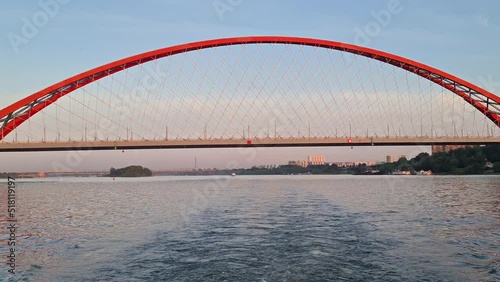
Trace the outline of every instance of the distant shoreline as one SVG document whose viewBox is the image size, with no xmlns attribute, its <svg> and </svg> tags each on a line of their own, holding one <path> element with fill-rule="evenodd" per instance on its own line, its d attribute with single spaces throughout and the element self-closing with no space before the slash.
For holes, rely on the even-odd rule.
<svg viewBox="0 0 500 282">
<path fill-rule="evenodd" d="M 149 178 L 169 176 L 176 177 L 198 177 L 202 176 L 209 177 L 213 176 L 224 177 L 232 177 L 230 174 L 162 174 L 160 175 L 147 176 L 135 177 L 121 177 L 99 176 L 73 176 L 69 175 L 59 176 L 51 176 L 43 178 L 28 177 L 24 178 L 17 178 L 17 183 L 35 183 L 39 182 L 52 181 L 57 182 L 58 179 L 73 178 L 78 178 L 83 179 L 88 178 L 97 179 L 95 178 L 108 179 L 132 179 Z M 500 173 L 487 173 L 483 174 L 444 174 L 422 175 L 406 175 L 384 174 L 367 174 L 363 175 L 347 174 L 245 174 L 233 176 L 235 178 L 247 176 L 351 176 L 355 177 L 362 176 L 362 177 L 369 176 L 396 176 L 400 177 L 417 176 L 421 177 L 444 176 L 500 176 Z M 27 180 L 29 181 L 22 181 Z"/>
</svg>

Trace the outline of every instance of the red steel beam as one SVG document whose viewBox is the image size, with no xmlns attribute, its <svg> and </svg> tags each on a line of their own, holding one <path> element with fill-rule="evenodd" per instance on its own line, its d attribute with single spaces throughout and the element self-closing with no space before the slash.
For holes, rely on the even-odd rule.
<svg viewBox="0 0 500 282">
<path fill-rule="evenodd" d="M 462 98 L 500 127 L 500 116 L 479 101 L 458 88 L 463 87 L 475 92 L 494 102 L 500 104 L 500 97 L 478 86 L 445 72 L 426 65 L 400 56 L 369 48 L 340 42 L 309 38 L 278 36 L 253 36 L 249 37 L 238 37 L 209 40 L 177 45 L 143 53 L 106 64 L 74 76 L 48 87 L 22 99 L 0 110 L 0 118 L 4 118 L 25 106 L 53 92 L 70 87 L 56 95 L 46 102 L 38 104 L 28 112 L 8 122 L 4 128 L 0 140 L 11 132 L 25 121 L 62 97 L 90 83 L 115 73 L 138 65 L 165 57 L 197 50 L 231 45 L 252 44 L 287 44 L 311 46 L 337 50 L 362 56 L 390 64 L 416 74 L 433 82 L 449 90 Z M 432 76 L 437 76 L 452 81 L 454 85 L 444 84 L 443 79 L 439 79 Z"/>
</svg>

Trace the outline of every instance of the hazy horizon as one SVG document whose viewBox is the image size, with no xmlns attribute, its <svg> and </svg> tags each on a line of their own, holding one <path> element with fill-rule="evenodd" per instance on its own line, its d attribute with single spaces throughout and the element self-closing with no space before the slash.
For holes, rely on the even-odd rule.
<svg viewBox="0 0 500 282">
<path fill-rule="evenodd" d="M 327 162 L 370 162 L 385 161 L 387 155 L 392 155 L 396 160 L 399 155 L 406 155 L 409 159 L 423 152 L 430 152 L 430 146 L 372 147 L 364 147 L 315 147 L 293 148 L 222 148 L 200 149 L 170 149 L 148 150 L 133 150 L 93 151 L 85 152 L 81 151 L 67 152 L 30 152 L 16 153 L 12 152 L 4 153 L 5 159 L 14 159 L 10 156 L 17 158 L 9 163 L 0 162 L 0 172 L 27 172 L 44 171 L 48 172 L 67 171 L 105 171 L 113 167 L 117 168 L 132 165 L 141 165 L 154 170 L 190 169 L 195 167 L 195 156 L 196 158 L 197 168 L 205 169 L 214 168 L 220 169 L 231 168 L 247 168 L 260 165 L 281 165 L 286 164 L 291 160 L 307 160 L 308 155 L 324 155 Z M 100 159 L 99 164 L 94 163 L 96 158 Z M 29 161 L 31 166 L 25 166 Z"/>
</svg>

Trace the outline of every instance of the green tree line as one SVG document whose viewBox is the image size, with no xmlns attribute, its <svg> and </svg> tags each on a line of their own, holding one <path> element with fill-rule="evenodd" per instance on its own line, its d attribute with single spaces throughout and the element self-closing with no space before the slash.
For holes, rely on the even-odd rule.
<svg viewBox="0 0 500 282">
<path fill-rule="evenodd" d="M 411 160 L 401 159 L 394 163 L 380 165 L 378 168 L 384 171 L 403 170 L 413 170 L 417 171 L 424 170 L 430 170 L 434 173 L 443 174 L 481 174 L 488 170 L 486 166 L 487 162 L 493 163 L 492 171 L 496 173 L 500 173 L 500 145 L 494 144 L 483 146 L 472 146 L 456 149 L 449 152 L 441 152 L 430 155 L 427 153 L 421 153 Z"/>
</svg>

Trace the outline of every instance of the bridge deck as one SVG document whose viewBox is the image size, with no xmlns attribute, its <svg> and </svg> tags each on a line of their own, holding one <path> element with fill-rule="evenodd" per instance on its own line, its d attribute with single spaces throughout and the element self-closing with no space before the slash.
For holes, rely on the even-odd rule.
<svg viewBox="0 0 500 282">
<path fill-rule="evenodd" d="M 500 144 L 500 137 L 440 137 L 436 138 L 426 137 L 376 137 L 372 138 L 360 137 L 354 137 L 350 138 L 290 138 L 276 139 L 272 138 L 264 139 L 222 139 L 200 140 L 152 140 L 132 141 L 128 140 L 114 141 L 82 141 L 60 142 L 13 142 L 9 143 L 5 142 L 0 142 L 0 152 L 47 151 L 86 150 L 145 149 L 168 149 L 191 148 L 220 148 L 243 147 L 298 147 L 321 146 L 400 146 L 423 145 L 471 145 L 494 144 Z"/>
</svg>

